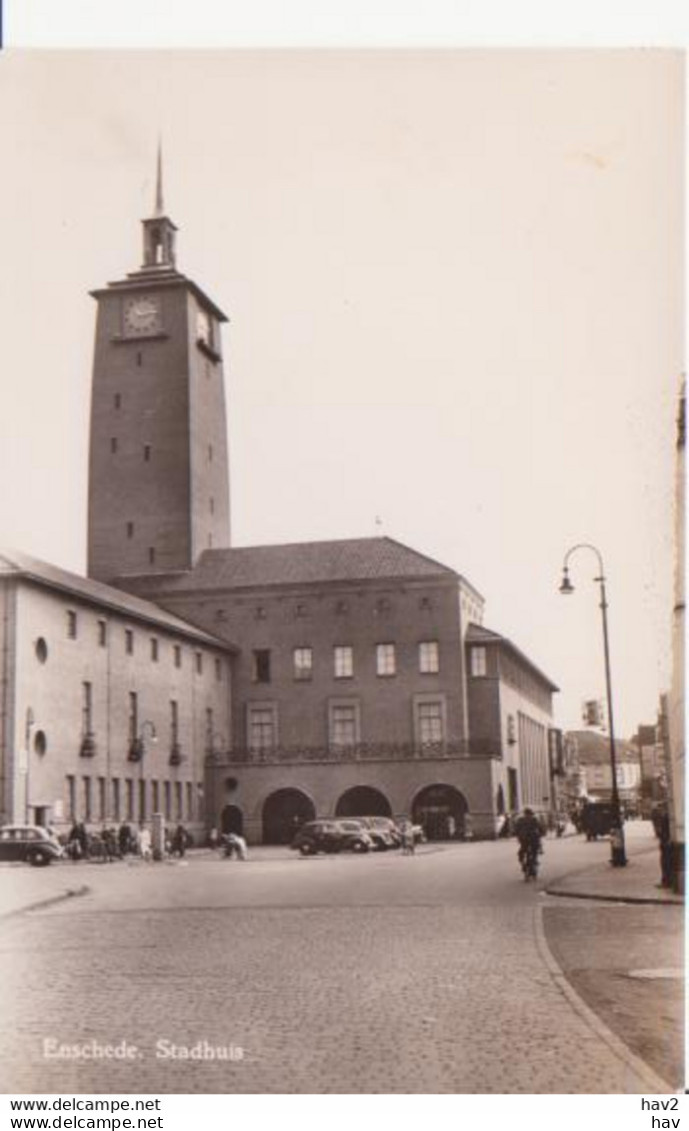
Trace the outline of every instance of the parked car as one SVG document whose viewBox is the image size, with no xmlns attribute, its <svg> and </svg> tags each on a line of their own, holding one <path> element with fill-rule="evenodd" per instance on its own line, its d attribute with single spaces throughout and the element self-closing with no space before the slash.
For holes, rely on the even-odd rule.
<svg viewBox="0 0 689 1131">
<path fill-rule="evenodd" d="M 374 849 L 380 851 L 398 848 L 401 843 L 400 833 L 392 819 L 380 816 L 371 816 L 367 817 L 356 817 L 355 820 L 364 826 L 372 840 Z"/>
<path fill-rule="evenodd" d="M 582 808 L 580 818 L 580 826 L 581 830 L 589 841 L 594 840 L 599 836 L 607 836 L 615 825 L 615 812 L 612 804 L 605 802 L 585 802 Z"/>
<path fill-rule="evenodd" d="M 0 861 L 24 861 L 36 866 L 46 866 L 62 855 L 62 847 L 54 837 L 44 827 L 24 825 L 4 826 L 0 828 Z"/>
<path fill-rule="evenodd" d="M 347 851 L 362 853 L 370 851 L 373 847 L 373 842 L 365 826 L 355 819 L 312 820 L 302 826 L 292 841 L 291 848 L 297 850 L 304 856 L 315 854 L 319 852 L 332 853 Z"/>
</svg>

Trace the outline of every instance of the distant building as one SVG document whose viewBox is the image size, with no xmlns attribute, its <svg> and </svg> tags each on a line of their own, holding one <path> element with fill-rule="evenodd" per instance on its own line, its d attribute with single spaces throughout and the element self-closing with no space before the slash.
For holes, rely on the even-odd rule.
<svg viewBox="0 0 689 1131">
<path fill-rule="evenodd" d="M 631 741 L 638 751 L 641 770 L 640 794 L 642 813 L 646 817 L 650 816 L 652 807 L 667 798 L 667 770 L 665 745 L 663 741 L 661 727 L 657 724 L 647 724 L 639 726 L 637 733 Z"/>
<path fill-rule="evenodd" d="M 595 731 L 573 731 L 566 734 L 567 742 L 575 744 L 581 785 L 585 795 L 593 800 L 610 801 L 612 797 L 612 775 L 610 761 L 610 741 L 608 736 Z M 641 792 L 641 767 L 639 751 L 633 744 L 617 740 L 615 746 L 618 793 L 621 805 L 635 809 L 639 806 Z"/>
<path fill-rule="evenodd" d="M 686 492 L 686 388 L 684 380 L 680 393 L 677 426 L 675 477 L 675 594 L 672 621 L 672 679 L 670 691 L 665 698 L 663 740 L 666 744 L 671 838 L 673 862 L 673 885 L 677 891 L 684 893 L 685 881 L 685 783 L 685 697 L 686 687 L 685 656 L 685 588 Z"/>
</svg>

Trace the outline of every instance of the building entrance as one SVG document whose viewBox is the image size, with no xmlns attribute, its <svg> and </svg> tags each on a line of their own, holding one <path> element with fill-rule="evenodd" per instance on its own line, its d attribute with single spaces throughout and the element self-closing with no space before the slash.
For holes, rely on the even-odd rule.
<svg viewBox="0 0 689 1131">
<path fill-rule="evenodd" d="M 315 819 L 316 815 L 314 805 L 308 796 L 298 789 L 286 788 L 276 791 L 268 796 L 263 806 L 262 819 L 262 840 L 264 844 L 290 844 L 299 828 L 306 822 Z"/>
<path fill-rule="evenodd" d="M 466 831 L 466 820 L 468 813 L 468 805 L 462 793 L 453 786 L 436 783 L 421 790 L 414 800 L 412 808 L 412 821 L 422 826 L 428 840 L 440 840 L 463 839 Z"/>
<path fill-rule="evenodd" d="M 375 788 L 366 786 L 359 786 L 348 789 L 339 799 L 336 806 L 335 815 L 339 817 L 374 816 L 392 817 L 392 809 L 384 794 Z"/>
</svg>

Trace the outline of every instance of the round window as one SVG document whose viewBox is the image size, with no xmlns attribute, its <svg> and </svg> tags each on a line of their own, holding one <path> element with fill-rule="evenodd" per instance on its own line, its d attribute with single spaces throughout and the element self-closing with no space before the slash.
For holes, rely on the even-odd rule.
<svg viewBox="0 0 689 1131">
<path fill-rule="evenodd" d="M 36 656 L 40 663 L 45 663 L 48 655 L 48 649 L 46 641 L 43 637 L 39 637 L 36 642 L 35 649 Z"/>
<path fill-rule="evenodd" d="M 39 730 L 35 733 L 34 740 L 34 748 L 36 753 L 40 755 L 44 755 L 47 748 L 47 741 L 45 731 Z"/>
</svg>

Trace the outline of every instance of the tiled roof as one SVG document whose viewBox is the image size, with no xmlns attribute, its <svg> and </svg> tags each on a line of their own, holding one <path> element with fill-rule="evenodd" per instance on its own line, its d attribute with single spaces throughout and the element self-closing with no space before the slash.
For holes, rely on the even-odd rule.
<svg viewBox="0 0 689 1131">
<path fill-rule="evenodd" d="M 506 648 L 525 665 L 554 692 L 560 691 L 558 687 L 519 649 L 509 639 L 482 626 L 473 623 L 468 626 L 465 636 L 465 643 L 470 645 L 493 644 L 501 645 Z"/>
<path fill-rule="evenodd" d="M 194 570 L 187 573 L 160 577 L 160 591 L 170 592 L 193 590 L 226 590 L 290 584 L 294 585 L 346 581 L 442 578 L 457 579 L 458 575 L 451 569 L 387 537 L 206 550 L 201 556 Z M 156 575 L 147 575 L 145 588 L 150 592 L 156 591 Z M 127 585 L 127 578 L 119 578 L 118 583 Z"/>
<path fill-rule="evenodd" d="M 211 646 L 232 649 L 228 643 L 198 629 L 181 619 L 168 613 L 156 605 L 99 582 L 72 573 L 18 551 L 10 550 L 0 550 L 0 576 L 16 576 L 79 598 L 134 619 L 165 628 Z"/>
</svg>

